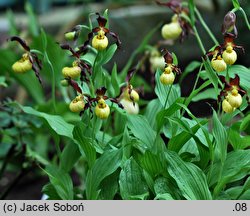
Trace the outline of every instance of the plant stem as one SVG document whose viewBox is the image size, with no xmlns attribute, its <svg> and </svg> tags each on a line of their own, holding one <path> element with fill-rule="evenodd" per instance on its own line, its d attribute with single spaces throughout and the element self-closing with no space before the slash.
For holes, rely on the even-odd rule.
<svg viewBox="0 0 250 216">
<path fill-rule="evenodd" d="M 200 77 L 200 73 L 203 66 L 203 63 L 201 63 L 198 74 L 197 75 L 194 85 L 193 90 L 192 88 L 192 92 L 196 89 L 198 82 L 198 81 Z"/>
<path fill-rule="evenodd" d="M 227 65 L 226 74 L 226 81 L 229 82 L 230 80 L 229 71 L 229 67 L 231 66 Z"/>
<path fill-rule="evenodd" d="M 172 88 L 173 84 L 171 84 L 168 90 L 168 91 L 164 105 L 163 109 L 164 108 L 165 110 L 167 103 L 168 99 Z"/>
<path fill-rule="evenodd" d="M 248 20 L 247 16 L 244 10 L 240 7 L 239 9 L 243 15 L 244 18 L 247 26 L 250 31 L 250 24 Z"/>
<path fill-rule="evenodd" d="M 244 10 L 242 9 L 244 8 L 239 7 L 241 8 L 235 8 L 232 10 L 231 11 L 231 12 L 235 12 L 239 10 L 242 14 L 245 20 L 247 26 L 250 31 L 250 24 L 248 20 L 247 16 Z"/>
<path fill-rule="evenodd" d="M 54 137 L 55 145 L 55 146 L 59 160 L 61 159 L 61 155 L 60 142 L 60 138 L 56 133 Z"/>
<path fill-rule="evenodd" d="M 109 120 L 110 118 L 106 120 L 106 124 L 104 126 L 102 140 L 102 145 L 104 142 L 105 137 L 109 124 Z M 112 110 L 113 104 L 113 102 L 110 107 L 110 110 Z"/>
<path fill-rule="evenodd" d="M 56 91 L 55 76 L 55 72 L 52 64 L 48 56 L 46 51 L 44 51 L 44 57 L 46 62 L 47 62 L 52 73 L 52 101 L 55 114 L 56 112 Z"/>
<path fill-rule="evenodd" d="M 213 33 L 211 31 L 202 17 L 198 9 L 195 7 L 195 12 L 199 20 L 203 27 L 206 31 L 215 44 L 215 45 L 219 45 L 219 44 Z"/>
<path fill-rule="evenodd" d="M 195 26 L 193 26 L 193 28 L 195 35 L 196 38 L 200 48 L 204 56 L 206 53 L 206 49 L 204 47 L 198 32 Z"/>
</svg>

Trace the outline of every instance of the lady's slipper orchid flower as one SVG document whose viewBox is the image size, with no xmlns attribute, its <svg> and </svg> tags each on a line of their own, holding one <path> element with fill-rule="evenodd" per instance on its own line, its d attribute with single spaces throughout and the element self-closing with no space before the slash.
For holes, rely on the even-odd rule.
<svg viewBox="0 0 250 216">
<path fill-rule="evenodd" d="M 220 72 L 226 70 L 227 66 L 227 65 L 231 65 L 234 64 L 237 59 L 237 54 L 235 51 L 236 49 L 240 49 L 243 53 L 244 52 L 244 48 L 242 46 L 238 46 L 234 44 L 235 35 L 228 33 L 227 32 L 224 36 L 224 43 L 216 47 L 213 51 L 207 52 L 206 56 L 213 56 L 211 63 L 212 66 L 215 71 Z"/>
<path fill-rule="evenodd" d="M 89 81 L 87 74 L 87 73 L 90 74 L 92 73 L 90 65 L 89 65 L 83 61 L 80 57 L 82 54 L 86 54 L 87 52 L 87 46 L 85 46 L 79 47 L 77 51 L 74 50 L 71 46 L 67 44 L 60 45 L 60 48 L 68 50 L 73 54 L 71 55 L 77 59 L 72 63 L 72 67 L 65 67 L 62 69 L 62 73 L 64 77 L 64 78 L 68 78 L 73 79 L 80 77 L 81 81 L 86 80 L 84 81 Z"/>
<path fill-rule="evenodd" d="M 83 111 L 85 106 L 84 97 L 83 95 L 79 95 L 73 100 L 72 100 L 69 106 L 69 109 L 73 112 L 79 112 Z"/>
<path fill-rule="evenodd" d="M 107 97 L 109 96 L 105 96 L 106 90 L 108 90 L 104 87 L 102 87 L 96 90 L 96 98 L 91 98 L 89 101 L 90 105 L 90 107 L 93 102 L 97 102 L 97 105 L 95 107 L 95 112 L 96 116 L 100 118 L 101 119 L 107 119 L 110 114 L 110 109 L 108 105 L 109 104 L 106 104 L 105 100 L 109 100 L 108 99 L 112 102 L 117 103 L 120 108 L 124 108 L 123 107 L 117 100 L 118 99 L 112 98 Z"/>
<path fill-rule="evenodd" d="M 121 42 L 117 34 L 113 32 L 107 28 L 105 26 L 107 22 L 107 19 L 106 19 L 98 13 L 95 14 L 98 15 L 97 21 L 99 26 L 95 28 L 93 28 L 91 33 L 88 34 L 88 40 L 83 44 L 86 45 L 87 45 L 92 38 L 92 46 L 96 49 L 100 51 L 106 49 L 108 45 L 108 39 L 106 35 L 108 34 L 115 38 L 117 46 L 120 47 L 121 43 Z M 96 32 L 96 36 L 95 34 Z"/>
<path fill-rule="evenodd" d="M 241 89 L 239 85 L 240 83 L 240 79 L 238 75 L 236 75 L 235 78 L 230 78 L 229 84 L 225 79 L 225 77 L 221 76 L 219 77 L 222 82 L 223 83 L 225 84 L 224 88 L 220 93 L 219 98 L 219 102 L 223 96 L 224 98 L 224 99 L 222 103 L 222 110 L 228 113 L 233 112 L 235 109 L 240 107 L 242 103 L 242 96 L 246 94 L 246 92 L 242 89 Z M 247 96 L 247 100 L 249 100 L 248 98 Z"/>
<path fill-rule="evenodd" d="M 126 86 L 122 87 L 121 90 L 119 97 L 120 102 L 128 114 L 138 114 L 139 112 L 139 106 L 137 102 L 139 101 L 139 95 L 138 93 L 133 87 L 130 83 L 130 81 L 135 71 L 135 69 L 133 69 L 129 71 L 126 78 Z"/>
<path fill-rule="evenodd" d="M 95 112 L 96 116 L 100 118 L 100 119 L 104 119 L 108 118 L 108 117 L 110 114 L 110 110 L 109 106 L 108 106 L 103 98 L 100 98 L 97 103 L 97 104 L 95 108 Z"/>
<path fill-rule="evenodd" d="M 151 69 L 152 71 L 156 71 L 158 68 L 162 70 L 164 69 L 165 65 L 165 61 L 163 57 L 157 49 L 153 49 L 150 53 L 149 61 L 151 65 Z"/>
<path fill-rule="evenodd" d="M 226 70 L 227 66 L 226 62 L 224 60 L 221 56 L 222 55 L 219 55 L 215 54 L 211 61 L 212 68 L 217 72 L 221 72 L 225 70 Z"/>
<path fill-rule="evenodd" d="M 179 1 L 175 0 L 172 0 L 166 3 L 165 3 L 157 1 L 155 2 L 159 5 L 166 6 L 170 8 L 175 14 L 171 19 L 171 23 L 167 24 L 165 24 L 162 28 L 161 32 L 164 39 L 170 39 L 174 40 L 180 37 L 181 42 L 183 41 L 186 36 L 188 36 L 189 33 L 193 33 L 193 31 L 191 25 L 182 17 L 187 15 L 189 13 L 188 9 L 183 7 Z"/>
<path fill-rule="evenodd" d="M 173 59 L 172 55 L 169 51 L 165 50 L 163 51 L 167 52 L 164 54 L 165 64 L 165 68 L 163 73 L 161 74 L 160 79 L 161 83 L 165 85 L 170 85 L 174 83 L 175 78 L 175 74 L 180 74 L 181 72 L 180 68 L 177 66 L 173 64 Z"/>
<path fill-rule="evenodd" d="M 13 36 L 8 40 L 12 41 L 16 41 L 23 47 L 26 52 L 26 53 L 23 54 L 21 59 L 14 63 L 12 66 L 13 71 L 17 73 L 24 73 L 32 69 L 35 73 L 35 74 L 41 84 L 42 82 L 40 75 L 40 70 L 42 69 L 42 65 L 41 61 L 38 57 L 36 53 L 32 52 L 30 48 L 24 40 L 17 36 Z"/>
<path fill-rule="evenodd" d="M 227 33 L 224 36 L 224 42 L 222 46 L 223 51 L 222 56 L 225 62 L 229 65 L 231 65 L 235 63 L 237 59 L 237 53 L 234 51 L 238 49 L 241 50 L 244 54 L 244 48 L 241 46 L 236 45 L 234 42 L 234 39 L 237 37 L 233 34 Z"/>
<path fill-rule="evenodd" d="M 178 20 L 178 18 L 176 14 L 172 17 L 171 21 L 172 19 L 171 23 L 167 24 L 164 25 L 161 30 L 162 37 L 167 40 L 167 39 L 171 39 L 175 40 L 175 39 L 179 38 L 180 34 L 181 36 L 182 30 L 182 29 Z"/>
</svg>

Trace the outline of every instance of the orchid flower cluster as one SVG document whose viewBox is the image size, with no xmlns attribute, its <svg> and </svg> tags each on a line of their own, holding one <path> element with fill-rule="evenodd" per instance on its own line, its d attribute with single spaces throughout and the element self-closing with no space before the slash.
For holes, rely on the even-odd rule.
<svg viewBox="0 0 250 216">
<path fill-rule="evenodd" d="M 95 90 L 95 97 L 83 92 L 79 80 L 82 82 L 91 83 L 92 75 L 93 73 L 91 65 L 81 57 L 88 53 L 92 46 L 98 52 L 104 51 L 109 46 L 109 41 L 107 34 L 111 35 L 115 40 L 119 49 L 121 45 L 121 42 L 117 34 L 106 27 L 107 19 L 96 12 L 98 26 L 92 29 L 88 34 L 87 39 L 82 45 L 75 47 L 72 46 L 68 43 L 59 45 L 64 50 L 68 50 L 73 58 L 72 65 L 62 68 L 62 75 L 65 79 L 61 80 L 61 85 L 66 87 L 71 86 L 77 94 L 75 98 L 69 103 L 69 109 L 73 112 L 83 114 L 85 110 L 89 109 L 91 113 L 93 113 L 92 108 L 93 106 L 95 115 L 101 119 L 106 119 L 110 114 L 110 108 L 106 101 L 107 100 L 117 104 L 121 108 L 132 114 L 138 114 L 139 110 L 138 101 L 140 96 L 130 83 L 129 83 L 133 73 L 129 72 L 126 81 L 126 87 L 121 87 L 121 92 L 117 97 L 111 98 L 105 95 L 107 90 L 104 86 Z M 26 51 L 26 52 L 18 62 L 14 63 L 12 67 L 14 72 L 19 73 L 23 73 L 33 69 L 35 72 L 40 82 L 41 82 L 40 74 L 39 73 L 42 68 L 41 61 L 35 53 L 31 52 L 29 47 L 26 42 L 19 37 L 15 36 L 10 38 L 11 41 L 18 41 Z M 81 30 L 82 30 L 81 25 L 77 25 L 70 31 L 65 33 L 65 39 L 68 41 L 74 41 L 74 45 L 80 36 Z"/>
</svg>

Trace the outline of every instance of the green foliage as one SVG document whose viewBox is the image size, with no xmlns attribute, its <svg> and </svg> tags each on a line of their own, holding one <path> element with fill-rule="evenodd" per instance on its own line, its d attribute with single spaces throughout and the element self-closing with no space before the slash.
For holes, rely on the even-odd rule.
<svg viewBox="0 0 250 216">
<path fill-rule="evenodd" d="M 1 49 L 0 56 L 5 61 L 0 61 L 0 89 L 10 90 L 16 82 L 25 89 L 29 97 L 16 103 L 5 96 L 0 105 L 0 139 L 1 143 L 0 156 L 0 178 L 8 171 L 16 172 L 31 169 L 36 165 L 40 168 L 38 173 L 39 177 L 45 174 L 50 180 L 41 191 L 51 199 L 88 199 L 92 200 L 105 199 L 145 200 L 149 199 L 162 200 L 250 199 L 250 149 L 250 119 L 248 101 L 250 81 L 248 68 L 242 65 L 230 65 L 227 70 L 219 74 L 213 70 L 208 56 L 202 56 L 202 61 L 192 61 L 180 76 L 178 65 L 182 62 L 181 55 L 177 50 L 169 61 L 165 62 L 165 66 L 171 66 L 175 76 L 175 82 L 170 85 L 163 85 L 159 78 L 163 72 L 158 66 L 154 74 L 147 72 L 153 68 L 152 51 L 167 43 L 159 43 L 153 47 L 149 42 L 162 24 L 157 25 L 146 35 L 127 61 L 126 65 L 110 64 L 119 48 L 108 35 L 109 42 L 107 48 L 98 50 L 91 46 L 91 40 L 86 42 L 86 51 L 81 40 L 91 35 L 90 31 L 95 27 L 93 34 L 97 34 L 97 21 L 93 26 L 92 19 L 96 14 L 89 14 L 89 25 L 77 25 L 82 38 L 61 47 L 56 43 L 55 39 L 39 26 L 31 5 L 27 3 L 25 8 L 30 21 L 29 30 L 31 37 L 29 57 L 37 56 L 43 67 L 34 73 L 30 71 L 19 74 L 12 71 L 12 65 L 26 52 L 18 44 L 18 55 L 13 50 L 12 43 Z M 199 21 L 214 43 L 218 44 L 211 31 L 202 18 L 193 0 L 191 0 L 181 5 L 190 11 L 178 17 L 191 27 L 201 49 L 205 54 L 205 47 L 196 28 Z M 226 99 L 233 87 L 238 89 L 243 99 L 242 105 L 231 113 L 226 113 L 221 110 L 221 101 L 217 100 L 220 93 L 221 100 Z M 215 101 L 210 104 L 212 116 L 197 117 L 192 111 L 192 102 L 208 102 L 208 98 Z M 185 84 L 184 80 L 191 73 L 197 75 L 192 91 L 184 98 L 181 89 Z M 227 86 L 219 76 L 224 76 L 227 82 L 237 74 L 240 78 L 240 86 Z M 11 34 L 18 34 L 12 12 L 8 11 L 7 15 L 12 26 L 10 30 Z M 63 67 L 68 67 L 71 72 L 80 68 L 80 77 L 62 74 Z M 109 108 L 107 118 L 98 118 L 98 109 L 106 113 L 105 108 Z M 238 1 L 233 0 L 234 12 L 243 10 Z M 110 27 L 108 8 L 102 15 L 107 19 L 106 28 Z M 77 103 L 80 102 L 78 114 L 70 111 Z M 39 70 L 43 85 L 37 80 Z M 145 87 L 145 95 L 141 94 L 141 86 Z M 140 58 L 133 71 L 131 66 Z M 74 186 L 75 178 L 81 182 Z M 136 92 L 141 95 L 138 102 Z M 140 75 L 146 69 L 145 76 Z M 111 36 L 115 36 L 110 28 Z M 127 49 L 125 44 L 121 49 Z"/>
<path fill-rule="evenodd" d="M 142 200 L 146 199 L 149 194 L 146 182 L 143 178 L 142 173 L 140 168 L 134 159 L 131 157 L 124 164 L 120 174 L 119 181 L 121 196 L 124 200 L 137 199 Z"/>
<path fill-rule="evenodd" d="M 179 156 L 175 153 L 170 151 L 166 151 L 165 154 L 166 159 L 169 165 L 168 168 L 169 173 L 175 180 L 182 193 L 182 194 L 186 199 L 197 200 L 208 200 L 212 199 L 211 193 L 210 193 L 205 175 L 198 167 L 191 163 L 183 162 Z"/>
</svg>

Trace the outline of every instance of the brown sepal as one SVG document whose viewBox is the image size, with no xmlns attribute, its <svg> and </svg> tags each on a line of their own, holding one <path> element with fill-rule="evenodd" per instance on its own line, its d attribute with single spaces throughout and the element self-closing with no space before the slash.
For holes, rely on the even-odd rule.
<svg viewBox="0 0 250 216">
<path fill-rule="evenodd" d="M 27 51 L 30 51 L 30 48 L 25 41 L 18 36 L 13 36 L 8 39 L 8 40 L 12 41 L 16 41 L 20 43 L 19 44 Z"/>
<path fill-rule="evenodd" d="M 97 21 L 99 26 L 101 27 L 105 27 L 106 23 L 107 23 L 107 19 L 102 16 L 98 13 L 95 14 L 98 15 Z"/>
<path fill-rule="evenodd" d="M 69 85 L 71 85 L 72 86 L 74 90 L 81 94 L 82 94 L 82 91 L 77 82 L 73 80 L 70 78 L 64 78 L 68 81 Z"/>
<path fill-rule="evenodd" d="M 100 87 L 102 88 L 98 88 L 96 91 L 96 95 L 100 97 L 104 96 L 107 90 L 105 87 Z"/>
</svg>

